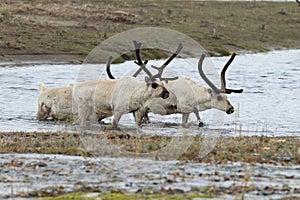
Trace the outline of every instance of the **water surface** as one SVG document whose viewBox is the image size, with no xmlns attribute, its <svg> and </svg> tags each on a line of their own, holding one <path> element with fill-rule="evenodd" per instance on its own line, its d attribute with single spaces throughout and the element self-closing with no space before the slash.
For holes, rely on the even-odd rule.
<svg viewBox="0 0 300 200">
<path fill-rule="evenodd" d="M 222 122 L 224 130 L 224 134 L 232 136 L 237 134 L 254 135 L 261 135 L 261 134 L 274 136 L 293 135 L 300 136 L 300 65 L 300 50 L 287 50 L 283 51 L 276 51 L 265 53 L 237 55 L 227 73 L 227 85 L 231 88 L 243 88 L 245 93 L 239 94 L 232 94 L 228 95 L 229 100 L 236 110 L 235 114 L 229 115 L 224 114 L 224 122 Z M 37 83 L 44 82 L 48 87 L 59 86 L 64 86 L 77 81 L 82 74 L 82 65 L 58 63 L 54 64 L 30 63 L 17 64 L 13 63 L 0 63 L 0 89 L 1 93 L 0 98 L 0 131 L 42 131 L 75 130 L 72 125 L 50 121 L 42 122 L 35 120 L 37 109 L 37 101 L 39 93 Z M 198 82 L 206 86 L 201 79 L 195 67 L 198 59 L 176 59 L 168 66 L 171 70 L 166 72 L 165 76 L 176 74 L 180 76 L 189 77 Z M 113 73 L 119 77 L 123 75 L 129 75 L 138 68 L 131 62 L 127 62 L 116 66 L 112 66 Z M 150 115 L 153 124 L 163 121 L 174 123 L 181 123 L 181 115 L 176 115 L 164 116 Z M 205 60 L 204 64 L 205 66 L 213 64 L 218 71 L 229 58 L 227 57 L 218 57 Z M 212 110 L 201 112 L 201 116 L 205 124 L 209 125 L 211 121 L 210 117 Z M 128 116 L 121 120 L 119 124 L 135 127 L 132 117 Z M 189 120 L 192 123 L 190 129 L 199 130 L 197 126 L 195 117 L 191 116 Z M 94 77 L 106 77 L 105 73 L 92 75 Z M 152 63 L 158 65 L 164 61 L 152 61 Z M 103 70 L 103 65 L 96 65 L 97 68 Z M 175 131 L 181 127 L 170 127 Z M 217 80 L 215 76 L 214 83 L 218 84 Z M 162 131 L 168 131 L 168 128 L 163 128 Z M 146 124 L 145 129 L 150 128 Z"/>
</svg>

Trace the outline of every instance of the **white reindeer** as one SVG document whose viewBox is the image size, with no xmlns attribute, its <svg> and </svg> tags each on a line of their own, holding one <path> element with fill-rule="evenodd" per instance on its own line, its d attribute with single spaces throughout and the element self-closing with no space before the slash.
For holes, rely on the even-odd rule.
<svg viewBox="0 0 300 200">
<path fill-rule="evenodd" d="M 193 113 L 196 115 L 199 127 L 204 125 L 200 118 L 199 111 L 202 111 L 213 108 L 224 111 L 228 114 L 234 113 L 234 108 L 228 100 L 227 96 L 223 93 L 229 94 L 233 92 L 240 93 L 244 90 L 240 89 L 241 90 L 228 89 L 226 88 L 225 73 L 228 67 L 234 58 L 235 54 L 233 54 L 230 60 L 226 64 L 223 69 L 221 75 L 221 89 L 219 89 L 211 82 L 208 79 L 203 72 L 202 68 L 202 64 L 205 56 L 203 54 L 201 57 L 198 64 L 198 68 L 200 75 L 203 79 L 211 88 L 206 88 L 198 84 L 192 80 L 188 78 L 170 79 L 166 79 L 169 80 L 165 86 L 170 93 L 176 95 L 172 102 L 170 99 L 159 99 L 157 98 L 151 99 L 146 103 L 144 108 L 145 112 L 143 118 L 149 119 L 147 113 L 152 112 L 156 114 L 166 115 L 178 113 L 182 114 L 182 127 L 188 127 L 188 122 L 189 114 Z M 147 75 L 163 79 L 161 76 L 164 69 L 179 52 L 183 47 L 179 45 L 175 53 L 159 68 L 155 67 L 159 72 L 153 76 L 150 71 L 145 68 L 147 61 L 143 62 L 140 57 L 139 49 L 142 44 L 135 42 L 137 60 L 135 63 L 139 65 L 141 69 L 145 71 Z M 110 66 L 107 66 L 107 73 L 110 78 L 114 78 L 110 71 Z M 133 75 L 137 76 L 140 70 L 140 69 Z M 177 101 L 174 104 L 174 99 Z"/>
<path fill-rule="evenodd" d="M 112 80 L 97 80 L 74 84 L 73 89 L 73 99 L 78 106 L 78 118 L 75 122 L 84 125 L 88 116 L 96 113 L 100 122 L 104 118 L 114 115 L 113 119 L 112 128 L 116 128 L 121 117 L 123 115 L 127 113 L 133 113 L 135 117 L 136 123 L 139 126 L 141 118 L 140 113 L 144 113 L 144 103 L 150 99 L 158 97 L 165 99 L 169 97 L 169 93 L 164 86 L 164 84 L 159 80 L 146 77 L 144 83 L 135 78 L 131 77 L 122 77 L 124 78 Z M 110 65 L 112 58 L 111 56 L 107 64 Z"/>
<path fill-rule="evenodd" d="M 50 117 L 54 120 L 63 120 L 70 119 L 72 116 L 72 88 L 71 86 L 61 87 L 52 87 L 50 88 L 46 87 L 44 83 L 38 83 L 40 92 L 38 100 L 38 109 L 36 118 L 40 121 L 46 120 L 49 116 Z"/>
</svg>

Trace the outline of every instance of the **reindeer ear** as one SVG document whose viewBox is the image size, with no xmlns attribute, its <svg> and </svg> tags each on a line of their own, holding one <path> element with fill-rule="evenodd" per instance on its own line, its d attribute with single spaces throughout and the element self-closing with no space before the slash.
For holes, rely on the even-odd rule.
<svg viewBox="0 0 300 200">
<path fill-rule="evenodd" d="M 44 83 L 39 82 L 38 84 L 40 92 L 41 91 L 42 91 L 46 89 L 46 87 Z"/>
<path fill-rule="evenodd" d="M 147 84 L 151 84 L 152 82 L 150 78 L 149 77 L 145 77 L 145 81 Z"/>
</svg>

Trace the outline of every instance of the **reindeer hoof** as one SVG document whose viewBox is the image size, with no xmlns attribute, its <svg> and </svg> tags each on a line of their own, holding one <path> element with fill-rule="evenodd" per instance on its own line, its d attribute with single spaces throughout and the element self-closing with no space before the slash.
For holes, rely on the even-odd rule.
<svg viewBox="0 0 300 200">
<path fill-rule="evenodd" d="M 203 122 L 199 122 L 198 127 L 204 127 L 204 123 Z"/>
</svg>

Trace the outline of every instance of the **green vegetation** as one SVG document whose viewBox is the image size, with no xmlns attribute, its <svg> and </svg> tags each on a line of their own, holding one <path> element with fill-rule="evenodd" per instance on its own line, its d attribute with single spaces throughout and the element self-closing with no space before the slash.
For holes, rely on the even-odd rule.
<svg viewBox="0 0 300 200">
<path fill-rule="evenodd" d="M 55 197 L 43 198 L 43 200 L 95 200 L 101 198 L 99 199 L 106 200 L 132 200 L 153 199 L 174 200 L 189 200 L 195 198 L 211 198 L 216 197 L 216 195 L 206 194 L 199 194 L 195 193 L 187 194 L 182 194 L 178 192 L 172 192 L 168 191 L 156 194 L 154 194 L 148 193 L 150 194 L 132 193 L 129 192 L 115 191 L 114 190 L 108 193 L 104 193 L 93 195 L 87 195 L 90 193 L 70 193 Z"/>
<path fill-rule="evenodd" d="M 123 31 L 140 27 L 161 27 L 173 29 L 186 34 L 196 40 L 213 55 L 226 55 L 238 51 L 264 51 L 283 48 L 300 48 L 300 35 L 298 31 L 300 11 L 296 2 L 228 2 L 206 1 L 191 1 L 183 3 L 179 1 L 145 1 L 141 0 L 107 1 L 78 0 L 74 1 L 50 1 L 26 0 L 24 1 L 9 1 L 3 2 L 0 8 L 0 22 L 1 26 L 0 35 L 0 55 L 17 54 L 78 54 L 79 58 L 84 58 L 94 47 L 107 38 Z M 150 58 L 157 58 L 162 57 L 160 53 L 153 52 L 149 54 Z"/>
<path fill-rule="evenodd" d="M 212 163 L 223 163 L 240 161 L 250 163 L 268 163 L 273 164 L 280 163 L 284 165 L 300 164 L 299 141 L 298 137 L 277 137 L 253 136 L 221 137 L 212 151 L 204 158 L 199 159 L 199 151 L 201 147 L 201 142 L 204 138 L 197 136 L 194 141 L 185 154 L 178 159 L 183 160 L 191 160 L 199 162 Z M 77 133 L 65 133 L 61 132 L 53 133 L 48 132 L 44 133 L 40 132 L 10 132 L 8 133 L 0 133 L 0 153 L 32 153 L 55 154 L 90 156 L 90 152 L 87 152 L 82 144 L 80 137 Z M 130 154 L 140 154 L 153 152 L 165 146 L 171 139 L 171 137 L 163 136 L 158 136 L 136 137 L 132 134 L 126 133 L 119 131 L 106 131 L 105 136 L 109 143 L 117 145 Z M 95 141 L 103 139 L 103 135 L 93 135 Z"/>
</svg>

